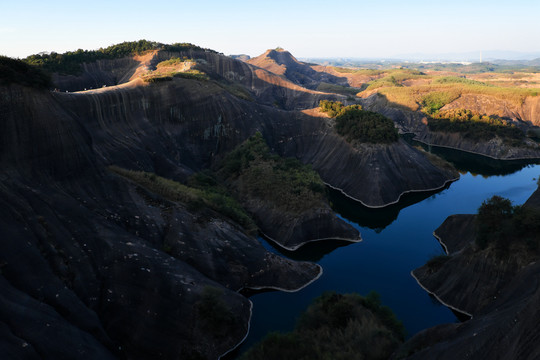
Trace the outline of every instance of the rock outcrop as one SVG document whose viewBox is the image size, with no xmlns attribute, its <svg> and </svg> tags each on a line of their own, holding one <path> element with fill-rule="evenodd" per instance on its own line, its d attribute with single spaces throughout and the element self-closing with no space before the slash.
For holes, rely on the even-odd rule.
<svg viewBox="0 0 540 360">
<path fill-rule="evenodd" d="M 75 116 L 56 95 L 13 86 L 2 90 L 2 108 L 8 108 L 1 122 L 0 155 L 2 170 L 0 232 L 0 259 L 3 338 L 11 340 L 2 343 L 2 354 L 37 356 L 48 358 L 59 357 L 107 358 L 116 357 L 144 358 L 158 354 L 165 358 L 200 355 L 206 358 L 216 358 L 238 344 L 247 332 L 251 308 L 250 301 L 236 292 L 244 287 L 295 290 L 317 278 L 322 270 L 317 265 L 286 260 L 268 252 L 253 238 L 245 235 L 238 225 L 211 210 L 198 211 L 188 210 L 183 204 L 172 202 L 108 171 L 105 166 L 111 161 L 138 166 L 159 164 L 160 157 L 154 162 L 150 153 L 137 164 L 137 155 L 143 153 L 133 139 L 115 137 L 124 119 L 99 129 L 84 117 Z M 207 308 L 213 306 L 226 310 L 222 315 L 207 312 Z M 93 120 L 99 123 L 104 119 L 97 115 Z"/>
<path fill-rule="evenodd" d="M 287 260 L 268 253 L 255 238 L 246 235 L 240 226 L 223 215 L 207 209 L 195 209 L 151 191 L 108 170 L 110 165 L 152 173 L 181 182 L 196 172 L 210 166 L 258 130 L 279 154 L 297 157 L 317 169 L 326 183 L 371 206 L 382 206 L 397 201 L 404 191 L 422 191 L 442 186 L 455 175 L 430 163 L 421 153 L 402 143 L 387 147 L 353 148 L 335 133 L 328 120 L 290 110 L 315 106 L 319 100 L 341 98 L 305 89 L 267 71 L 218 54 L 195 50 L 182 53 L 153 53 L 144 59 L 105 60 L 101 63 L 86 65 L 80 77 L 57 77 L 58 85 L 80 90 L 105 81 L 110 87 L 70 93 L 40 91 L 15 85 L 0 87 L 0 318 L 0 353 L 9 357 L 48 358 L 187 358 L 192 357 L 217 358 L 241 342 L 249 327 L 251 302 L 237 292 L 243 288 L 297 290 L 320 276 L 322 269 L 314 264 Z M 211 80 L 178 79 L 152 84 L 143 82 L 137 74 L 172 56 L 185 56 L 195 59 Z M 311 226 L 319 214 L 315 209 L 301 231 L 315 237 L 333 237 Z"/>
<path fill-rule="evenodd" d="M 280 76 L 298 85 L 311 89 L 316 89 L 322 83 L 328 83 L 343 86 L 348 86 L 348 82 L 346 77 L 342 77 L 336 72 L 318 71 L 316 66 L 299 61 L 288 51 L 280 49 L 271 49 L 257 57 L 249 59 L 247 62 L 258 67 L 265 69 L 272 73 Z"/>
<path fill-rule="evenodd" d="M 467 109 L 480 114 L 495 115 L 502 117 L 528 122 L 533 125 L 540 126 L 540 97 L 536 96 L 532 97 L 528 96 L 519 105 L 515 102 L 508 101 L 499 99 L 492 96 L 476 94 L 464 94 L 457 99 L 443 107 L 441 110 L 462 109 Z"/>
<path fill-rule="evenodd" d="M 414 336 L 393 356 L 397 358 L 418 359 L 452 359 L 459 358 L 482 359 L 534 359 L 540 357 L 540 332 L 537 325 L 540 320 L 540 309 L 537 304 L 540 299 L 540 262 L 512 253 L 503 258 L 494 253 L 489 247 L 483 250 L 476 248 L 473 242 L 475 233 L 474 220 L 475 215 L 457 215 L 448 218 L 435 232 L 450 256 L 442 262 L 429 263 L 418 269 L 414 270 L 413 274 L 424 288 L 449 306 L 472 315 L 472 319 L 460 324 L 447 324 L 428 329 Z M 536 206 L 538 189 L 525 206 Z"/>
<path fill-rule="evenodd" d="M 246 207 L 253 214 L 265 236 L 269 238 L 280 246 L 290 251 L 296 250 L 307 243 L 324 240 L 343 240 L 353 242 L 357 242 L 361 240 L 359 232 L 355 229 L 337 217 L 327 204 L 319 208 L 312 209 L 298 214 L 284 212 L 269 205 L 256 201 L 248 201 Z"/>
<path fill-rule="evenodd" d="M 455 149 L 502 160 L 535 159 L 540 158 L 540 150 L 535 142 L 531 140 L 526 140 L 523 146 L 517 147 L 506 144 L 502 139 L 497 138 L 487 141 L 478 141 L 467 139 L 457 133 L 451 133 L 433 132 L 428 129 L 426 115 L 420 112 L 411 111 L 401 107 L 393 105 L 382 95 L 376 93 L 362 100 L 362 104 L 366 109 L 380 113 L 392 119 L 402 133 L 411 133 L 415 135 L 414 139 L 425 144 Z M 467 103 L 457 103 L 459 99 L 444 107 L 443 109 L 463 108 L 478 111 L 482 114 L 499 115 L 498 111 L 492 111 L 476 103 L 473 95 L 470 95 Z M 526 103 L 523 107 L 512 112 L 506 112 L 505 115 L 513 119 L 534 122 L 531 118 L 521 116 L 525 113 L 531 113 L 536 107 L 534 98 L 527 98 Z M 502 103 L 495 99 L 490 99 L 491 102 Z M 508 109 L 505 104 L 503 109 Z"/>
</svg>

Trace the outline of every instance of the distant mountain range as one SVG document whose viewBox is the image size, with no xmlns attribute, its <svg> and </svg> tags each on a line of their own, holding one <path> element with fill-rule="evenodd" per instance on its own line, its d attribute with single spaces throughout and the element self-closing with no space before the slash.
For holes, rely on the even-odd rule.
<svg viewBox="0 0 540 360">
<path fill-rule="evenodd" d="M 464 61 L 479 62 L 481 58 L 482 61 L 505 60 L 531 60 L 540 58 L 540 51 L 532 52 L 521 52 L 497 50 L 491 50 L 489 51 L 459 52 L 431 54 L 423 53 L 400 54 L 392 57 L 396 59 L 422 61 Z"/>
<path fill-rule="evenodd" d="M 322 57 L 304 58 L 299 58 L 303 61 L 321 64 L 339 64 L 344 65 L 362 63 L 382 63 L 419 62 L 423 61 L 430 62 L 489 62 L 508 65 L 521 64 L 531 66 L 540 66 L 540 51 L 536 52 L 521 52 L 493 50 L 492 51 L 452 53 L 444 53 L 434 54 L 420 53 L 398 54 L 394 56 L 386 57 L 365 57 L 361 58 L 347 57 L 340 57 L 326 58 Z"/>
</svg>

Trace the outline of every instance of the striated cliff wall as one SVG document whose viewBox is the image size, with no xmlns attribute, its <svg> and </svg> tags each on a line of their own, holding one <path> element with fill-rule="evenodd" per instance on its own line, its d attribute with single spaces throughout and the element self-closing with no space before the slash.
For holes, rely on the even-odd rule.
<svg viewBox="0 0 540 360">
<path fill-rule="evenodd" d="M 0 88 L 0 303 L 0 333 L 4 339 L 2 351 L 15 357 L 81 358 L 218 357 L 240 343 L 248 330 L 252 304 L 236 291 L 245 288 L 271 288 L 293 291 L 316 279 L 322 271 L 318 265 L 292 261 L 272 255 L 230 219 L 208 209 L 193 208 L 153 192 L 108 170 L 109 165 L 154 173 L 180 182 L 214 163 L 258 130 L 274 150 L 284 156 L 294 156 L 314 166 L 325 182 L 370 206 L 381 206 L 398 201 L 402 193 L 440 187 L 455 177 L 454 171 L 434 166 L 418 151 L 401 142 L 393 145 L 352 147 L 333 131 L 330 120 L 276 108 L 273 102 L 283 98 L 283 109 L 310 107 L 327 95 L 303 89 L 265 71 L 217 54 L 185 52 L 188 57 L 204 60 L 211 80 L 202 81 L 180 78 L 150 85 L 137 78 L 136 72 L 170 55 L 158 53 L 137 62 L 121 60 L 87 66 L 84 75 L 97 74 L 111 66 L 119 71 L 115 81 L 123 84 L 87 91 L 70 93 L 38 91 L 14 85 Z M 299 230 L 309 237 L 334 237 L 311 225 L 320 220 L 316 209 Z M 243 85 L 254 97 L 251 102 L 235 95 L 229 85 Z M 63 78 L 67 86 L 81 86 L 86 79 Z"/>
</svg>

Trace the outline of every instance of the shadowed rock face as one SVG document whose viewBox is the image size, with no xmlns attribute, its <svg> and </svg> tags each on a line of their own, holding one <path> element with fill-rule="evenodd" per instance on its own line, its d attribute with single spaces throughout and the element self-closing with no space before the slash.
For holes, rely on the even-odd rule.
<svg viewBox="0 0 540 360">
<path fill-rule="evenodd" d="M 236 292 L 244 287 L 296 290 L 321 275 L 321 267 L 309 263 L 295 262 L 272 255 L 231 220 L 207 209 L 196 210 L 165 199 L 107 170 L 108 165 L 150 172 L 179 181 L 208 166 L 259 130 L 276 152 L 311 163 L 326 182 L 375 207 L 397 200 L 403 191 L 429 189 L 441 186 L 453 176 L 429 163 L 421 154 L 402 143 L 389 147 L 353 148 L 334 132 L 327 120 L 267 106 L 278 95 L 285 99 L 285 109 L 316 104 L 323 95 L 290 85 L 282 86 L 284 80 L 262 70 L 214 53 L 186 54 L 204 58 L 216 81 L 200 81 L 177 78 L 165 83 L 145 84 L 138 80 L 97 90 L 77 93 L 47 93 L 16 86 L 0 87 L 0 335 L 0 353 L 9 357 L 50 358 L 151 358 L 218 357 L 239 343 L 247 333 L 251 302 Z M 248 88 L 256 101 L 245 101 L 226 91 L 226 74 Z M 311 236 L 311 226 L 319 214 L 317 209 L 301 231 Z M 124 75 L 139 71 L 128 64 Z M 83 86 L 85 80 L 70 85 Z"/>
<path fill-rule="evenodd" d="M 455 171 L 442 169 L 434 165 L 420 152 L 402 141 L 388 145 L 363 144 L 355 147 L 345 141 L 327 126 L 311 130 L 309 126 L 310 122 L 305 121 L 302 125 L 303 135 L 293 138 L 287 138 L 284 133 L 279 144 L 284 154 L 291 156 L 294 154 L 306 163 L 311 163 L 321 177 L 329 186 L 341 190 L 345 195 L 354 199 L 369 207 L 381 207 L 398 202 L 403 193 L 418 191 L 434 190 L 443 187 L 446 183 L 459 177 Z"/>
<path fill-rule="evenodd" d="M 294 290 L 318 277 L 321 270 L 317 265 L 286 260 L 269 253 L 254 238 L 246 236 L 238 226 L 209 210 L 194 213 L 178 203 L 167 201 L 106 170 L 106 160 L 138 166 L 154 165 L 151 152 L 137 161 L 142 145 L 133 139 L 115 137 L 126 118 L 118 117 L 120 123 L 106 125 L 98 115 L 94 121 L 101 124 L 100 128 L 60 106 L 59 96 L 14 87 L 3 89 L 3 99 L 9 99 L 9 109 L 1 124 L 2 183 L 0 189 L 0 252 L 2 312 L 0 322 L 6 343 L 2 342 L 2 354 L 26 354 L 49 358 L 67 357 L 108 358 L 115 356 L 145 358 L 159 354 L 166 359 L 198 353 L 207 358 L 215 358 L 241 341 L 247 331 L 251 305 L 237 290 L 246 287 Z M 219 291 L 218 301 L 229 312 L 227 316 L 215 319 L 199 311 L 208 287 Z"/>
<path fill-rule="evenodd" d="M 474 241 L 474 215 L 457 215 L 448 218 L 436 231 L 437 235 L 447 247 L 451 255 L 448 260 L 436 268 L 427 265 L 415 270 L 413 274 L 425 288 L 449 305 L 473 314 L 473 318 L 463 323 L 442 325 L 426 330 L 414 336 L 395 354 L 393 358 L 422 359 L 453 359 L 460 358 L 483 359 L 537 359 L 540 355 L 540 332 L 538 326 L 540 319 L 540 263 L 536 261 L 530 262 L 515 255 L 505 259 L 498 258 L 487 249 L 480 251 L 474 248 L 472 243 L 463 241 L 462 236 Z M 535 206 L 532 200 L 538 197 L 538 189 L 527 202 L 527 206 Z"/>
</svg>

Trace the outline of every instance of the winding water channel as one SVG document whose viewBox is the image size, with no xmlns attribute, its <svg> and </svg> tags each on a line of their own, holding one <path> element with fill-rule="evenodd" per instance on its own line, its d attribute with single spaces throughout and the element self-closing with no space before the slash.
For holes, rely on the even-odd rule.
<svg viewBox="0 0 540 360">
<path fill-rule="evenodd" d="M 521 204 L 533 193 L 537 186 L 536 180 L 540 174 L 540 166 L 523 162 L 503 162 L 445 149 L 434 149 L 442 156 L 452 162 L 461 173 L 461 178 L 441 191 L 429 194 L 407 196 L 397 205 L 379 210 L 368 209 L 343 197 L 335 192 L 331 195 L 336 213 L 361 231 L 363 242 L 353 244 L 330 242 L 308 245 L 295 252 L 280 251 L 262 240 L 265 246 L 271 250 L 293 259 L 314 261 L 322 266 L 324 273 L 318 280 L 296 293 L 268 292 L 255 294 L 250 297 L 254 305 L 250 332 L 244 344 L 236 351 L 236 355 L 244 351 L 271 331 L 291 331 L 297 317 L 309 304 L 316 297 L 328 290 L 344 293 L 355 292 L 364 295 L 373 290 L 380 293 L 383 304 L 389 306 L 403 322 L 410 337 L 419 331 L 438 324 L 460 321 L 454 313 L 425 292 L 410 274 L 412 270 L 422 265 L 433 256 L 444 252 L 432 233 L 449 215 L 463 213 L 475 213 L 483 201 L 496 194 L 512 200 L 514 204 Z"/>
</svg>

